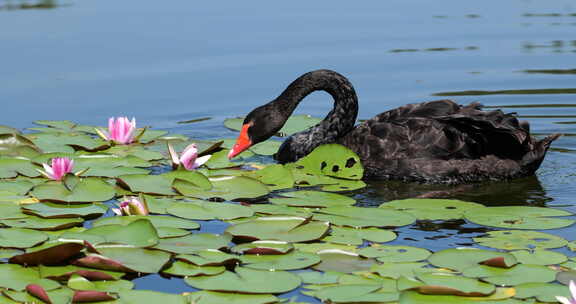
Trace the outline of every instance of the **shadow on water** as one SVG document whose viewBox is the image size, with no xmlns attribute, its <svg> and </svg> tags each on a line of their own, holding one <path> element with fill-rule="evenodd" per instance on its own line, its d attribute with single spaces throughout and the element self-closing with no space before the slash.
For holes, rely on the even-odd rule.
<svg viewBox="0 0 576 304">
<path fill-rule="evenodd" d="M 29 1 L 15 0 L 17 1 L 9 0 L 3 0 L 0 3 L 0 10 L 16 10 L 39 9 L 53 9 L 67 6 L 71 6 L 71 3 L 63 3 L 57 0 L 45 0 Z"/>
<path fill-rule="evenodd" d="M 427 184 L 409 183 L 394 181 L 369 182 L 368 190 L 359 197 L 360 205 L 367 206 L 372 206 L 375 204 L 379 204 L 384 200 L 388 201 L 418 197 L 448 197 L 452 199 L 457 199 L 476 202 L 489 206 L 516 205 L 543 206 L 554 199 L 546 195 L 546 192 L 536 176 L 532 176 L 509 181 L 489 182 L 470 185 L 435 185 Z"/>
</svg>

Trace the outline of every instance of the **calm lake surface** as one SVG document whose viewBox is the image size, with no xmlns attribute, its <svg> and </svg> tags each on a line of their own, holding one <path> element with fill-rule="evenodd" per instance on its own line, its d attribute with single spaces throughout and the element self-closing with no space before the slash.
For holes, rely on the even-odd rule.
<svg viewBox="0 0 576 304">
<path fill-rule="evenodd" d="M 21 128 L 32 127 L 34 119 L 71 120 L 83 124 L 104 125 L 108 117 L 124 115 L 137 117 L 138 123 L 199 139 L 231 138 L 237 135 L 222 125 L 224 118 L 244 115 L 253 108 L 274 98 L 294 79 L 304 72 L 321 68 L 333 69 L 347 76 L 355 86 L 360 102 L 360 119 L 367 119 L 378 113 L 407 103 L 446 98 L 463 103 L 479 101 L 488 106 L 514 112 L 531 123 L 532 132 L 540 136 L 555 133 L 565 134 L 553 146 L 536 177 L 494 184 L 480 185 L 458 194 L 457 198 L 493 205 L 527 205 L 559 207 L 575 213 L 576 188 L 576 2 L 568 0 L 524 1 L 430 1 L 420 0 L 384 1 L 290 1 L 286 3 L 271 1 L 223 2 L 103 0 L 27 2 L 0 0 L 0 124 Z M 393 244 L 413 245 L 435 250 L 470 244 L 470 238 L 484 232 L 472 224 L 432 227 L 413 226 L 397 229 L 399 237 Z M 355 194 L 361 205 L 375 206 L 392 199 L 410 197 L 434 190 L 451 190 L 447 187 L 391 183 L 371 183 L 369 187 Z M 136 280 L 137 287 L 174 293 L 193 290 L 180 280 L 148 276 Z M 313 93 L 296 111 L 321 117 L 330 110 L 332 102 L 326 93 Z M 576 227 L 545 231 L 573 240 Z M 217 232 L 226 227 L 215 224 L 210 232 Z M 206 118 L 196 124 L 178 122 Z M 303 301 L 313 302 L 313 298 L 299 297 Z"/>
</svg>

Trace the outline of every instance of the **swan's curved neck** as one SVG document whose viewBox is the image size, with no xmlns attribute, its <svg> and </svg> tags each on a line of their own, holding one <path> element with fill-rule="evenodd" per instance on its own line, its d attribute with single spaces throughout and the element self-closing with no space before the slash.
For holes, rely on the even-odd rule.
<svg viewBox="0 0 576 304">
<path fill-rule="evenodd" d="M 328 139 L 332 140 L 350 131 L 354 126 L 358 112 L 358 103 L 357 96 L 353 87 L 347 78 L 336 72 L 328 70 L 318 70 L 304 74 L 290 84 L 276 100 L 280 106 L 284 108 L 282 112 L 290 116 L 297 106 L 306 96 L 315 91 L 322 90 L 330 94 L 334 100 L 334 106 L 321 123 L 314 127 L 319 130 L 325 131 L 323 135 Z"/>
<path fill-rule="evenodd" d="M 327 70 L 318 70 L 304 74 L 290 84 L 277 99 L 273 101 L 283 114 L 286 115 L 285 120 L 291 115 L 297 106 L 306 96 L 315 91 L 322 90 L 330 94 L 334 100 L 334 107 L 320 123 L 309 129 L 294 135 L 287 139 L 283 147 L 279 150 L 279 154 L 294 154 L 297 159 L 309 153 L 316 147 L 322 144 L 335 142 L 340 137 L 349 132 L 354 126 L 358 112 L 358 102 L 356 93 L 351 83 L 343 76 L 333 71 Z"/>
</svg>

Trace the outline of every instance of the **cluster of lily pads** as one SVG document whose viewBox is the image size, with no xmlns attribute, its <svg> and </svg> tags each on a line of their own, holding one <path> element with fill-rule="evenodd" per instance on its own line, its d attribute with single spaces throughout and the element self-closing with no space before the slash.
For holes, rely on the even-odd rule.
<svg viewBox="0 0 576 304">
<path fill-rule="evenodd" d="M 576 251 L 576 243 L 538 230 L 566 227 L 574 223 L 570 213 L 562 210 L 536 207 L 486 207 L 480 204 L 455 200 L 409 199 L 382 203 L 378 208 L 357 207 L 353 194 L 366 186 L 361 180 L 363 169 L 357 155 L 340 145 L 324 145 L 294 164 L 281 165 L 272 163 L 268 157 L 278 149 L 279 141 L 266 141 L 239 155 L 241 160 L 229 161 L 227 156 L 232 140 L 214 142 L 194 140 L 162 131 L 136 128 L 135 120 L 111 119 L 107 130 L 65 121 L 37 121 L 38 126 L 24 132 L 0 125 L 0 259 L 0 303 L 42 302 L 49 303 L 91 302 L 114 303 L 299 303 L 297 299 L 287 299 L 282 295 L 295 291 L 327 303 L 494 303 L 502 304 L 556 302 L 556 296 L 571 297 L 566 284 L 576 278 L 576 259 L 550 249 L 565 247 Z M 479 246 L 432 251 L 424 248 L 391 244 L 397 237 L 396 227 L 447 220 L 462 220 L 493 228 L 486 235 L 472 239 Z M 134 289 L 133 279 L 151 274 L 184 281 L 191 289 L 180 294 Z M 280 135 L 293 133 L 317 121 L 301 116 L 291 119 Z M 226 120 L 226 127 L 236 130 L 241 119 Z"/>
</svg>

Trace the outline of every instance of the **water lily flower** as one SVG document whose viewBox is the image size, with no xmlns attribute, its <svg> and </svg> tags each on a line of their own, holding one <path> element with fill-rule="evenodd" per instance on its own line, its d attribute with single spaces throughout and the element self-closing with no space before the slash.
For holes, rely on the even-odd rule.
<svg viewBox="0 0 576 304">
<path fill-rule="evenodd" d="M 198 152 L 196 144 L 192 143 L 184 149 L 179 157 L 172 146 L 168 143 L 168 148 L 172 163 L 173 168 L 177 168 L 180 164 L 187 170 L 193 170 L 199 167 L 205 163 L 210 159 L 211 155 L 206 155 L 198 158 Z"/>
<path fill-rule="evenodd" d="M 563 304 L 576 304 L 576 285 L 574 281 L 570 281 L 569 286 L 569 287 L 571 294 L 571 299 L 561 296 L 556 296 L 557 301 L 558 301 Z"/>
<path fill-rule="evenodd" d="M 44 163 L 42 165 L 45 170 L 38 170 L 41 174 L 50 179 L 54 180 L 59 181 L 68 173 L 72 171 L 74 165 L 74 161 L 66 157 L 58 157 L 51 159 L 51 165 Z"/>
<path fill-rule="evenodd" d="M 97 128 L 96 131 L 100 137 L 101 137 L 105 140 L 115 142 L 119 144 L 130 144 L 135 140 L 136 122 L 134 117 L 131 121 L 126 117 L 119 117 L 115 118 L 111 117 L 108 123 L 108 131 L 103 130 Z"/>
<path fill-rule="evenodd" d="M 120 216 L 125 215 L 129 216 L 130 215 L 149 215 L 149 210 L 146 202 L 143 197 L 137 198 L 139 197 L 129 196 L 124 198 L 124 200 L 119 204 L 119 208 L 112 208 L 112 211 L 116 214 Z"/>
</svg>

